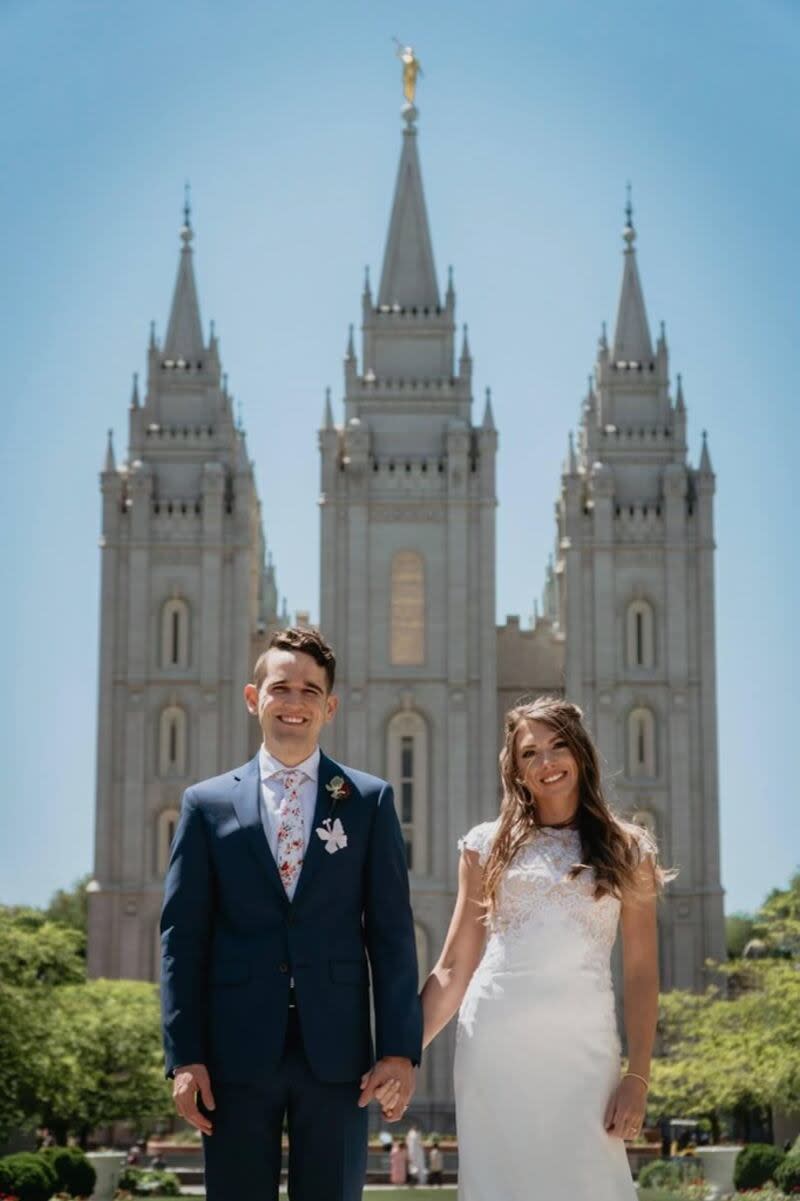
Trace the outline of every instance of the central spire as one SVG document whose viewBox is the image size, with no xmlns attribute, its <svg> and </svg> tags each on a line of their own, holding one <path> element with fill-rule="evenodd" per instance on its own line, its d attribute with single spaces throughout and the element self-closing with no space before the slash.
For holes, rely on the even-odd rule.
<svg viewBox="0 0 800 1201">
<path fill-rule="evenodd" d="M 191 223 L 191 213 L 187 186 L 184 208 L 184 223 L 180 233 L 182 245 L 169 321 L 163 351 L 165 357 L 174 361 L 181 360 L 189 362 L 202 358 L 204 346 L 198 299 L 193 268 L 193 259 L 191 245 L 194 235 Z"/>
<path fill-rule="evenodd" d="M 626 224 L 622 234 L 625 244 L 623 277 L 613 347 L 613 358 L 615 362 L 649 363 L 653 356 L 652 343 L 637 265 L 635 249 L 636 233 L 633 223 L 633 215 L 629 184 L 626 211 Z"/>
<path fill-rule="evenodd" d="M 418 111 L 410 105 L 404 109 L 405 128 L 389 229 L 377 302 L 379 306 L 399 307 L 405 309 L 436 309 L 439 305 L 439 295 L 418 154 L 415 120 Z"/>
</svg>

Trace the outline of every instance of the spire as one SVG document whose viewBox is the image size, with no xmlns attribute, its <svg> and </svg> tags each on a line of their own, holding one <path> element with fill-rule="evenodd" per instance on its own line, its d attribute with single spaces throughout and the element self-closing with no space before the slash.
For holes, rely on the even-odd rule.
<svg viewBox="0 0 800 1201">
<path fill-rule="evenodd" d="M 702 448 L 699 465 L 699 473 L 705 475 L 712 475 L 713 471 L 708 448 L 707 435 L 707 431 L 703 429 L 702 436 Z"/>
<path fill-rule="evenodd" d="M 348 341 L 346 351 L 346 358 L 349 362 L 355 360 L 354 335 L 354 328 L 353 323 L 349 325 Z"/>
<path fill-rule="evenodd" d="M 328 430 L 335 428 L 331 400 L 331 390 L 328 386 L 325 391 L 325 400 L 323 416 L 322 428 Z"/>
<path fill-rule="evenodd" d="M 577 474 L 577 463 L 574 440 L 574 434 L 570 429 L 568 438 L 567 471 L 569 475 L 573 475 Z"/>
<path fill-rule="evenodd" d="M 463 335 L 461 352 L 460 357 L 461 361 L 465 361 L 471 359 L 471 356 L 468 337 L 468 327 L 466 323 L 463 326 Z"/>
<path fill-rule="evenodd" d="M 191 225 L 191 213 L 187 186 L 184 213 L 184 223 L 180 233 L 182 244 L 171 311 L 164 346 L 164 357 L 174 360 L 194 361 L 203 356 L 204 347 L 198 300 L 194 276 L 191 245 L 194 235 Z"/>
<path fill-rule="evenodd" d="M 483 430 L 488 431 L 495 431 L 496 428 L 493 414 L 491 394 L 491 389 L 487 386 L 485 396 L 485 407 L 482 425 Z"/>
<path fill-rule="evenodd" d="M 685 412 L 685 404 L 682 383 L 682 377 L 680 373 L 678 373 L 677 378 L 676 409 L 680 412 Z"/>
<path fill-rule="evenodd" d="M 104 466 L 104 473 L 114 473 L 116 470 L 116 465 L 113 444 L 113 431 L 109 428 L 107 436 L 107 445 Z"/>
<path fill-rule="evenodd" d="M 635 249 L 636 233 L 633 223 L 633 213 L 630 195 L 630 185 L 628 185 L 628 196 L 626 208 L 626 224 L 622 234 L 625 244 L 623 277 L 613 347 L 613 359 L 617 362 L 649 362 L 653 355 L 652 346 L 643 295 L 637 267 Z"/>
<path fill-rule="evenodd" d="M 132 391 L 130 405 L 131 409 L 138 409 L 140 406 L 140 402 L 138 382 L 138 373 L 133 373 Z"/>
<path fill-rule="evenodd" d="M 399 305 L 403 308 L 436 308 L 440 303 L 416 141 L 416 127 L 407 119 L 400 159 L 378 297 L 378 307 Z"/>
</svg>

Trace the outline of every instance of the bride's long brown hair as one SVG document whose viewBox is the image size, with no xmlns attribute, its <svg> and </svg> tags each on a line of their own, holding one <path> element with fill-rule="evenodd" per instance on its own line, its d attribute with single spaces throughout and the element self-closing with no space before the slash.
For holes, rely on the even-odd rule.
<svg viewBox="0 0 800 1201">
<path fill-rule="evenodd" d="M 666 871 L 657 864 L 657 850 L 654 840 L 643 828 L 623 821 L 612 813 L 603 792 L 599 756 L 578 706 L 560 698 L 542 697 L 532 702 L 517 705 L 506 714 L 504 746 L 499 757 L 503 792 L 498 828 L 483 874 L 483 901 L 489 916 L 495 911 L 502 875 L 519 850 L 539 827 L 534 799 L 521 780 L 516 745 L 519 729 L 531 721 L 541 721 L 562 738 L 579 766 L 579 803 L 575 821 L 581 843 L 581 861 L 572 867 L 570 875 L 575 877 L 588 868 L 595 869 L 595 899 L 608 894 L 621 898 L 623 893 L 659 890 L 676 873 Z M 637 870 L 646 858 L 652 858 L 653 871 L 644 878 Z"/>
</svg>

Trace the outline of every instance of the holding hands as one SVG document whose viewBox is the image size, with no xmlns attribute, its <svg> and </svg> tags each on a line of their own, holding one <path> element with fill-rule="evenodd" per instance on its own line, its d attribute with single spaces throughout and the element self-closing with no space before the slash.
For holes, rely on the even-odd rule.
<svg viewBox="0 0 800 1201">
<path fill-rule="evenodd" d="M 376 1063 L 374 1067 L 361 1078 L 361 1093 L 358 1103 L 359 1107 L 365 1107 L 373 1099 L 377 1100 L 381 1106 L 384 1117 L 390 1122 L 395 1122 L 401 1119 L 407 1109 L 414 1092 L 416 1083 L 414 1066 L 409 1059 L 398 1057 L 385 1057 Z"/>
</svg>

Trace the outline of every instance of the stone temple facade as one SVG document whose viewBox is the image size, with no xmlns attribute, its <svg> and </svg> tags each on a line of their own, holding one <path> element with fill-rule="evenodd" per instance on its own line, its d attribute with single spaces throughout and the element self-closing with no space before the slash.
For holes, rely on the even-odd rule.
<svg viewBox="0 0 800 1201">
<path fill-rule="evenodd" d="M 327 395 L 321 430 L 320 627 L 338 650 L 341 708 L 326 745 L 332 755 L 392 780 L 408 850 L 421 970 L 429 969 L 443 941 L 455 897 L 458 837 L 474 823 L 495 817 L 499 800 L 497 761 L 503 713 L 519 696 L 562 692 L 583 706 L 603 754 L 616 808 L 655 830 L 665 861 L 680 868 L 660 914 L 662 987 L 700 989 L 705 983 L 705 959 L 724 954 L 719 855 L 714 598 L 713 473 L 705 437 L 698 466 L 688 463 L 685 404 L 680 378 L 672 391 L 664 330 L 653 346 L 638 271 L 630 205 L 625 226 L 622 283 L 613 339 L 602 331 L 577 433 L 570 434 L 541 609 L 527 629 L 514 617 L 498 628 L 495 617 L 496 430 L 490 395 L 476 413 L 466 326 L 457 341 L 453 280 L 440 293 L 419 165 L 416 110 L 408 107 L 378 295 L 365 280 L 359 352 L 351 326 L 345 360 L 342 422 Z M 192 267 L 192 231 L 187 210 L 172 310 L 163 344 L 151 335 L 146 396 L 133 387 L 127 461 L 117 466 L 110 443 L 104 468 L 95 879 L 90 886 L 90 972 L 96 975 L 154 978 L 161 886 L 181 793 L 190 782 L 236 765 L 254 752 L 259 734 L 240 701 L 241 688 L 271 629 L 289 619 L 279 608 L 245 436 L 234 421 L 214 331 L 204 340 Z M 422 1120 L 449 1122 L 453 1030 L 438 1039 L 421 1069 L 417 1105 Z"/>
</svg>

